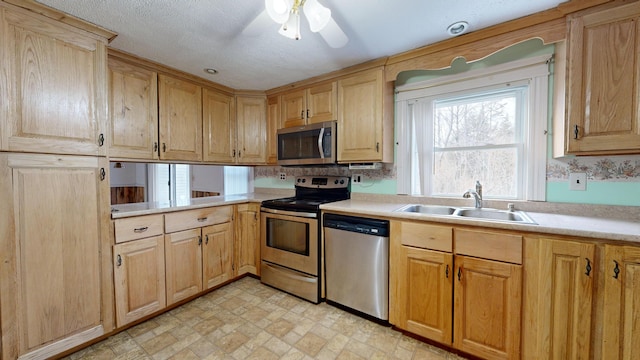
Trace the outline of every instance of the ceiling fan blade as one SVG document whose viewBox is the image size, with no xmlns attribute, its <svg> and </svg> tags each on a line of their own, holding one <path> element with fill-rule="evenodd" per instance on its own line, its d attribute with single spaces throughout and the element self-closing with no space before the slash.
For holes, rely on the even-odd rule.
<svg viewBox="0 0 640 360">
<path fill-rule="evenodd" d="M 263 33 L 272 26 L 273 28 L 275 24 L 269 15 L 266 9 L 265 9 L 253 20 L 242 30 L 241 34 L 245 36 L 254 37 L 259 35 Z"/>
<path fill-rule="evenodd" d="M 348 42 L 348 38 L 339 25 L 335 22 L 333 18 L 330 18 L 327 24 L 319 33 L 331 48 L 340 48 L 345 46 Z"/>
</svg>

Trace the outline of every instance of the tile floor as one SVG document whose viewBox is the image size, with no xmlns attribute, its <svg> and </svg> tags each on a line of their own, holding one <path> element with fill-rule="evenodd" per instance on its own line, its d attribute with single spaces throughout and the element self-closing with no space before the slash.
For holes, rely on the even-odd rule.
<svg viewBox="0 0 640 360">
<path fill-rule="evenodd" d="M 403 335 L 399 332 L 326 304 L 315 305 L 264 285 L 254 278 L 246 277 L 181 306 L 68 356 L 64 360 L 86 359 L 331 359 L 462 359 L 455 355 Z"/>
</svg>

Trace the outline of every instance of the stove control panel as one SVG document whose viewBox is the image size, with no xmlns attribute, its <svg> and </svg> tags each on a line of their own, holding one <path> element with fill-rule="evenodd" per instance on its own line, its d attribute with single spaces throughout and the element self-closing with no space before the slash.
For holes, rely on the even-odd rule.
<svg viewBox="0 0 640 360">
<path fill-rule="evenodd" d="M 323 189 L 332 189 L 349 188 L 350 178 L 345 176 L 300 176 L 296 177 L 295 184 L 296 187 L 312 188 Z"/>
</svg>

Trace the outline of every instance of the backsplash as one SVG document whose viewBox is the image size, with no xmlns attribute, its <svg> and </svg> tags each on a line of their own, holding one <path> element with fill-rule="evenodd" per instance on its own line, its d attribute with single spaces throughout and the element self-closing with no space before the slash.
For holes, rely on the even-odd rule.
<svg viewBox="0 0 640 360">
<path fill-rule="evenodd" d="M 640 155 L 573 157 L 547 160 L 547 190 L 546 201 L 554 203 L 566 203 L 635 206 L 640 206 Z M 322 175 L 351 176 L 355 174 L 364 175 L 364 181 L 360 184 L 352 184 L 352 193 L 391 195 L 396 195 L 396 169 L 394 164 L 384 164 L 381 170 L 350 170 L 345 166 L 321 167 L 297 167 L 257 166 L 254 171 L 255 181 L 255 186 L 260 188 L 293 189 L 294 177 L 304 175 Z M 583 172 L 587 174 L 587 182 L 586 191 L 569 191 L 568 177 L 571 172 Z M 286 174 L 286 180 L 282 181 L 279 177 L 280 173 Z"/>
<path fill-rule="evenodd" d="M 547 165 L 547 181 L 567 181 L 570 173 L 587 173 L 587 180 L 596 181 L 635 182 L 640 182 L 640 156 L 612 156 L 606 157 L 599 156 L 595 157 L 578 157 L 562 159 L 549 159 Z"/>
</svg>

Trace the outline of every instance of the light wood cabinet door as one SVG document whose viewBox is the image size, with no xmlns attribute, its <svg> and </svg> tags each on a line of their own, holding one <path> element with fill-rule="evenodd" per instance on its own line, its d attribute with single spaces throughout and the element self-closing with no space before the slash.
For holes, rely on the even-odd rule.
<svg viewBox="0 0 640 360">
<path fill-rule="evenodd" d="M 339 80 L 337 86 L 338 90 L 338 146 L 337 153 L 339 162 L 383 161 L 383 138 L 382 134 L 383 128 L 383 70 L 373 70 Z"/>
<path fill-rule="evenodd" d="M 202 291 L 202 246 L 201 228 L 188 230 L 167 234 L 165 234 L 165 257 L 166 279 L 167 305 L 170 305 L 196 294 Z"/>
<path fill-rule="evenodd" d="M 399 254 L 401 261 L 398 265 L 398 304 L 400 308 L 398 322 L 398 327 L 413 333 L 444 344 L 451 344 L 452 336 L 453 274 L 453 254 L 422 249 L 401 245 Z"/>
<path fill-rule="evenodd" d="M 236 96 L 237 115 L 236 119 L 237 123 L 237 163 L 242 164 L 264 164 L 266 160 L 266 98 L 264 97 Z"/>
<path fill-rule="evenodd" d="M 640 359 L 640 306 L 640 247 L 605 245 L 605 266 L 603 270 L 604 284 L 604 312 L 602 333 L 603 337 L 602 351 L 600 355 L 602 359 Z"/>
<path fill-rule="evenodd" d="M 135 65 L 110 57 L 108 61 L 110 92 L 110 112 L 109 153 L 109 157 L 154 160 L 158 159 L 159 154 L 158 131 L 158 112 L 157 73 Z"/>
<path fill-rule="evenodd" d="M 109 189 L 106 172 L 101 176 L 101 169 L 108 170 L 106 158 L 94 157 L 12 153 L 0 153 L 0 197 L 2 201 L 0 227 L 0 294 L 2 326 L 2 358 L 11 359 L 26 354 L 35 358 L 47 358 L 109 332 L 113 329 L 113 274 L 111 268 L 111 246 L 109 232 Z"/>
<path fill-rule="evenodd" d="M 307 91 L 303 89 L 298 91 L 293 92 L 282 95 L 282 118 L 281 123 L 284 128 L 291 127 L 302 126 L 307 123 Z"/>
<path fill-rule="evenodd" d="M 205 290 L 221 284 L 233 278 L 232 264 L 234 231 L 232 222 L 228 222 L 202 228 L 202 235 L 204 239 L 202 267 L 204 291 Z"/>
<path fill-rule="evenodd" d="M 527 284 L 527 305 L 524 311 L 528 324 L 536 324 L 523 328 L 525 345 L 522 358 L 531 359 L 545 358 L 554 359 L 586 359 L 590 358 L 592 309 L 595 266 L 595 244 L 565 240 L 542 238 L 526 241 L 533 242 L 538 246 L 527 246 L 528 260 L 526 264 Z"/>
<path fill-rule="evenodd" d="M 288 93 L 282 95 L 282 127 L 286 128 L 306 125 L 326 121 L 337 120 L 337 84 L 334 80 L 334 82 L 318 85 Z"/>
<path fill-rule="evenodd" d="M 277 147 L 278 149 L 277 131 L 280 127 L 281 105 L 281 96 L 272 96 L 267 99 L 267 164 L 273 165 L 277 163 Z"/>
<path fill-rule="evenodd" d="M 307 124 L 322 122 L 326 121 L 337 120 L 337 82 L 333 82 L 314 86 L 306 90 L 307 96 Z"/>
<path fill-rule="evenodd" d="M 164 237 L 160 235 L 152 237 L 115 245 L 113 253 L 115 292 L 116 320 L 117 327 L 121 327 L 136 320 L 156 312 L 166 307 Z"/>
<path fill-rule="evenodd" d="M 227 163 L 231 164 L 235 162 L 236 146 L 235 100 L 233 96 L 226 95 L 211 89 L 203 89 L 203 132 L 204 136 L 203 141 L 203 160 L 208 162 Z"/>
<path fill-rule="evenodd" d="M 160 152 L 160 158 L 165 160 L 202 161 L 202 91 L 201 86 L 182 80 L 161 74 L 158 76 L 159 110 Z"/>
<path fill-rule="evenodd" d="M 104 140 L 107 117 L 107 67 L 106 40 L 89 33 L 38 15 L 29 11 L 1 6 L 0 11 L 0 25 L 2 29 L 0 45 L 0 71 L 3 75 L 0 79 L 0 119 L 0 149 L 9 151 L 102 156 L 106 155 Z"/>
<path fill-rule="evenodd" d="M 237 204 L 236 238 L 234 250 L 235 252 L 235 261 L 236 275 L 240 275 L 248 273 L 259 275 L 260 253 L 260 240 L 259 204 Z"/>
<path fill-rule="evenodd" d="M 568 153 L 640 153 L 640 117 L 638 111 L 640 104 L 640 25 L 640 3 L 632 3 L 585 15 L 573 17 L 569 23 L 568 52 L 567 113 L 567 132 Z"/>
<path fill-rule="evenodd" d="M 487 359 L 516 359 L 520 357 L 520 341 L 522 286 L 522 266 L 470 257 L 456 255 L 454 261 L 455 265 L 454 296 L 454 326 L 453 343 L 455 348 Z"/>
</svg>

